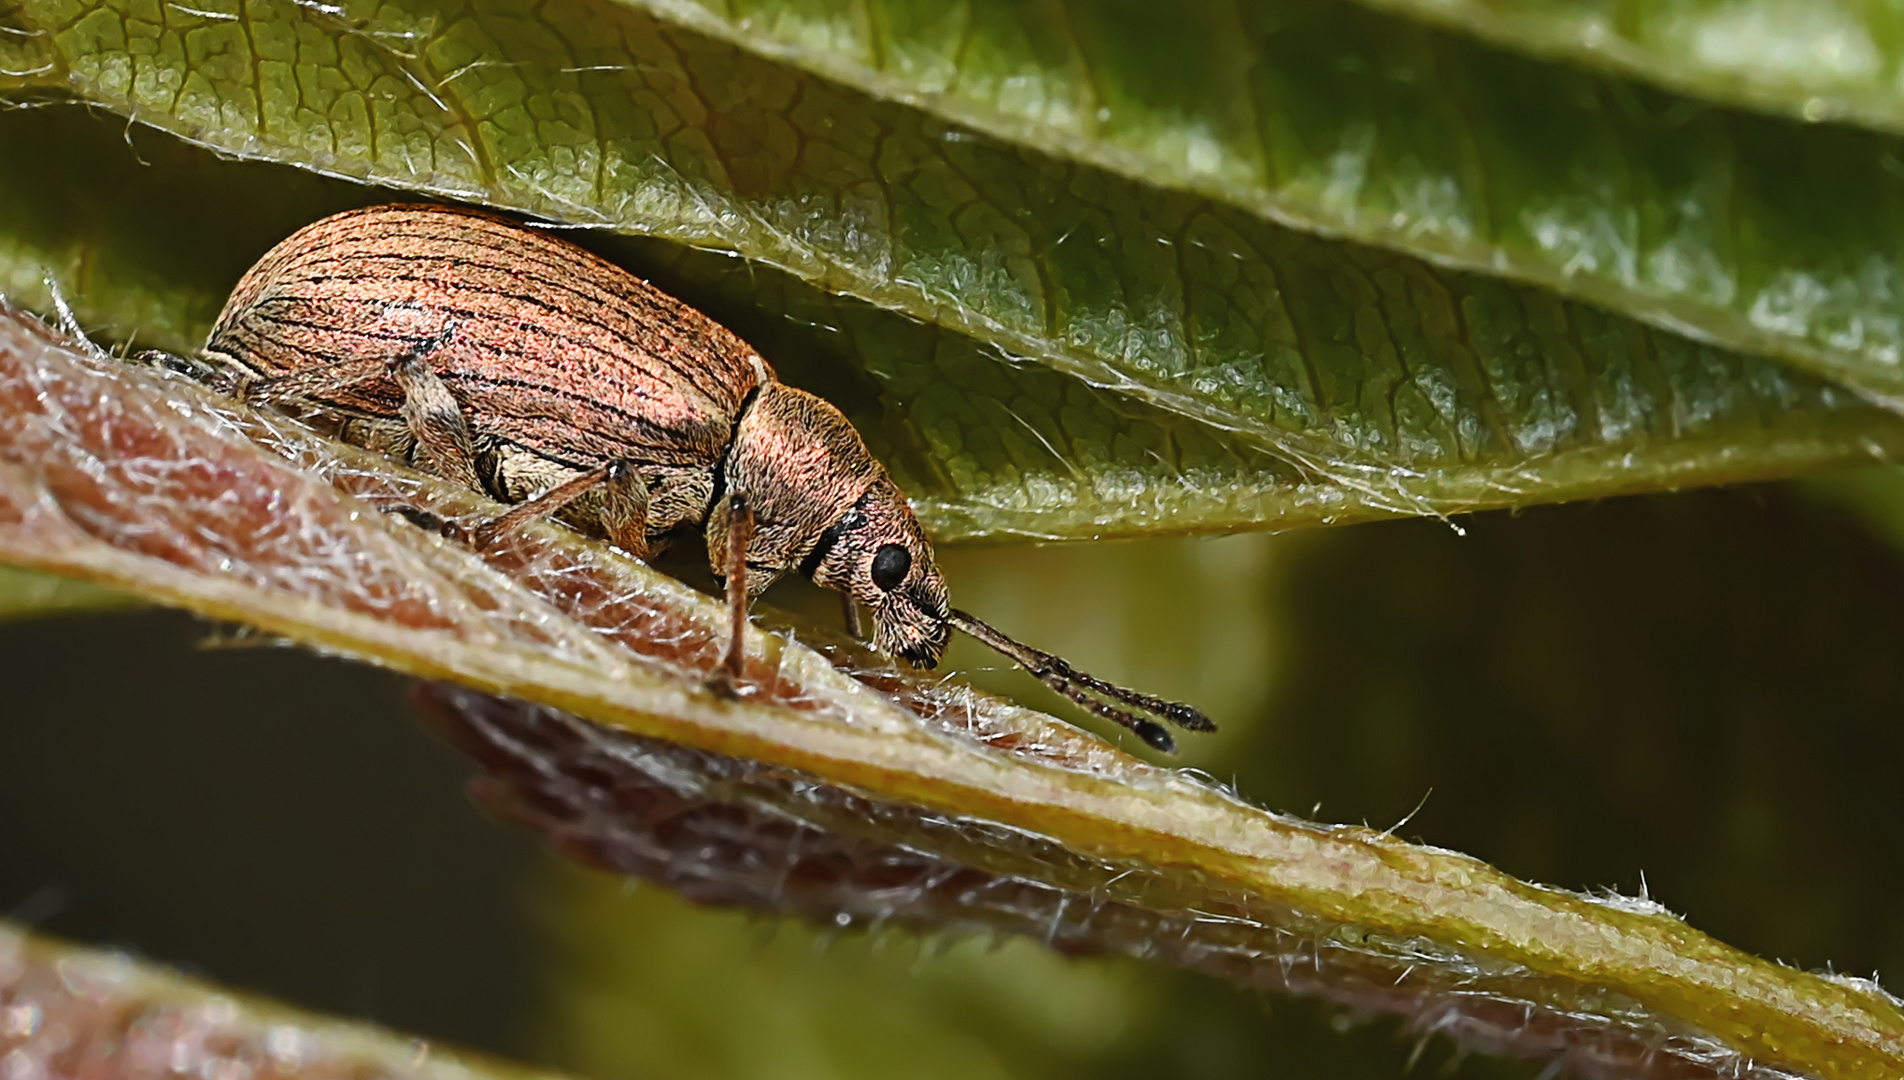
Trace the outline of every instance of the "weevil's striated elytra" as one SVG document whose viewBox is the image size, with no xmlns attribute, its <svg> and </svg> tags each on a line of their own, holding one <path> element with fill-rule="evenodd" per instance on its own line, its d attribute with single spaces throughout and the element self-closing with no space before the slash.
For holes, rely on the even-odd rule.
<svg viewBox="0 0 1904 1080">
<path fill-rule="evenodd" d="M 481 544 L 534 517 L 551 516 L 646 559 L 683 531 L 704 531 L 711 565 L 728 589 L 734 635 L 712 685 L 730 694 L 741 672 L 741 631 L 750 601 L 791 568 L 846 596 L 850 619 L 861 603 L 873 612 L 875 648 L 929 669 L 941 658 L 953 627 L 963 629 L 1094 711 L 1126 725 L 1156 748 L 1174 750 L 1172 737 L 1152 716 L 1196 731 L 1213 728 L 1201 711 L 1101 683 L 953 608 L 930 544 L 902 494 L 844 416 L 827 401 L 781 383 L 755 349 L 703 314 L 576 245 L 486 212 L 407 203 L 346 212 L 307 226 L 272 249 L 239 281 L 203 350 L 228 390 L 252 403 L 285 406 L 343 438 L 516 505 L 473 537 Z"/>
</svg>

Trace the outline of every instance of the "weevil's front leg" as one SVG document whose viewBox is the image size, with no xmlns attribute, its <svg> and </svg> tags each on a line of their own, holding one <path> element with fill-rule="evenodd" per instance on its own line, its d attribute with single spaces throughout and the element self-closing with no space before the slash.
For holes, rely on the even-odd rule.
<svg viewBox="0 0 1904 1080">
<path fill-rule="evenodd" d="M 730 636 L 726 652 L 719 666 L 710 675 L 708 686 L 717 696 L 732 699 L 736 696 L 745 656 L 745 632 L 748 621 L 748 597 L 746 553 L 752 538 L 754 518 L 750 503 L 745 494 L 737 492 L 729 496 L 726 505 L 726 532 L 727 546 L 724 570 L 726 591 L 730 615 Z"/>
<path fill-rule="evenodd" d="M 842 591 L 840 595 L 842 601 L 844 626 L 848 635 L 855 640 L 863 639 L 861 616 L 858 602 L 850 592 Z"/>
</svg>

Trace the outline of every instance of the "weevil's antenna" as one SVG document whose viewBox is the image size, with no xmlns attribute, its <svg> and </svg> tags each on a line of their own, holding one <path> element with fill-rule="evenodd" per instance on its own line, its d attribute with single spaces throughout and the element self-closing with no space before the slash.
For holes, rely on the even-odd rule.
<svg viewBox="0 0 1904 1080">
<path fill-rule="evenodd" d="M 1197 708 L 1119 687 L 1078 671 L 1060 657 L 1017 642 L 969 613 L 952 608 L 948 623 L 1020 665 L 1047 685 L 1097 715 L 1127 727 L 1155 749 L 1174 754 L 1176 750 L 1175 740 L 1164 726 L 1138 713 L 1157 717 L 1190 731 L 1215 731 L 1215 724 Z"/>
</svg>

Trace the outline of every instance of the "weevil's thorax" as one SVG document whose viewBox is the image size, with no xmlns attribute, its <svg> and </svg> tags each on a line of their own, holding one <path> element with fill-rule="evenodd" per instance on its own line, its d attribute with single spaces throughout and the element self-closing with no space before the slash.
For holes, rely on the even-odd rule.
<svg viewBox="0 0 1904 1080">
<path fill-rule="evenodd" d="M 725 550 L 725 512 L 719 503 L 727 493 L 746 494 L 754 516 L 754 533 L 747 557 L 756 593 L 780 573 L 793 568 L 823 530 L 858 499 L 883 472 L 849 422 L 831 404 L 813 395 L 767 380 L 744 406 L 735 426 L 733 441 L 715 475 L 715 499 L 708 523 L 711 554 Z"/>
<path fill-rule="evenodd" d="M 873 610 L 876 649 L 928 668 L 937 662 L 947 643 L 947 590 L 925 535 L 905 499 L 847 419 L 827 401 L 770 380 L 764 383 L 737 424 L 735 440 L 723 464 L 722 489 L 747 494 L 755 517 L 755 533 L 747 553 L 750 593 L 757 595 L 781 573 L 797 568 L 822 586 L 846 593 Z M 718 574 L 726 544 L 725 515 L 718 506 L 708 521 L 709 554 Z"/>
</svg>

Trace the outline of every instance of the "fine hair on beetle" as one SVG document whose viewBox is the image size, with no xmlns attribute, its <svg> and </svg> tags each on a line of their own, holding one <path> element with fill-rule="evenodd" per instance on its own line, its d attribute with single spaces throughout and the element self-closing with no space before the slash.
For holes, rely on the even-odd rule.
<svg viewBox="0 0 1904 1080">
<path fill-rule="evenodd" d="M 249 404 L 282 407 L 333 435 L 487 494 L 511 508 L 465 536 L 479 548 L 536 517 L 550 517 L 648 560 L 680 531 L 703 531 L 711 568 L 725 590 L 731 618 L 730 642 L 708 681 L 713 692 L 732 697 L 742 676 L 745 625 L 750 602 L 789 569 L 840 593 L 854 634 L 861 604 L 872 613 L 874 648 L 925 669 L 937 665 L 955 627 L 1004 655 L 1081 706 L 1127 727 L 1156 749 L 1175 752 L 1166 723 L 1194 731 L 1214 730 L 1204 713 L 1091 677 L 953 607 L 931 545 L 904 496 L 843 414 L 820 397 L 783 384 L 757 351 L 708 316 L 566 240 L 487 212 L 437 205 L 397 204 L 344 212 L 303 228 L 268 251 L 236 284 L 201 354 L 178 364 Z"/>
</svg>

